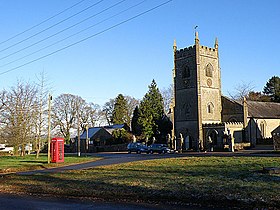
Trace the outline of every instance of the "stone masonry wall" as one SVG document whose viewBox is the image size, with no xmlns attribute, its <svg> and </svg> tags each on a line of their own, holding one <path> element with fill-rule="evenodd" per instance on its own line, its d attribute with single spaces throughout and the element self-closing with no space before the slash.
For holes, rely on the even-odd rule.
<svg viewBox="0 0 280 210">
<path fill-rule="evenodd" d="M 221 122 L 221 113 L 222 109 L 221 102 L 221 84 L 219 64 L 218 57 L 218 52 L 216 49 L 210 48 L 204 46 L 200 46 L 199 50 L 200 56 L 200 73 L 201 97 L 201 109 L 202 119 L 203 123 L 211 123 L 213 122 L 217 123 Z M 206 76 L 206 68 L 209 64 L 213 67 L 212 76 Z M 207 113 L 207 106 L 209 103 L 213 103 L 213 113 Z"/>
</svg>

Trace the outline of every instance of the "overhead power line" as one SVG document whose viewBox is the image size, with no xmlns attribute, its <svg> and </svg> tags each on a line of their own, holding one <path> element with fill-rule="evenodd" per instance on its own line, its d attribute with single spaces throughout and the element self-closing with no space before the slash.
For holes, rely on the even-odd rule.
<svg viewBox="0 0 280 210">
<path fill-rule="evenodd" d="M 1 52 L 6 51 L 6 50 L 18 45 L 19 44 L 24 42 L 44 32 L 64 22 L 78 15 L 95 6 L 99 4 L 105 0 L 99 0 L 99 1 L 93 4 L 78 12 L 52 25 L 43 30 L 38 32 L 33 35 L 26 38 L 12 45 L 1 50 L 0 51 Z"/>
<path fill-rule="evenodd" d="M 148 0 L 144 0 L 130 7 L 119 12 L 92 25 L 71 35 L 68 36 L 49 45 L 42 48 L 24 56 L 12 61 L 7 63 L 0 66 L 0 68 L 4 67 L 18 61 L 35 54 L 44 50 L 55 45 L 64 41 L 79 34 L 105 22 L 111 19 L 128 11 L 142 4 Z"/>
<path fill-rule="evenodd" d="M 35 25 L 15 35 L 1 42 L 0 41 L 0 45 L 5 43 L 25 33 L 41 25 L 58 16 L 69 10 L 85 1 L 86 0 L 82 0 L 69 7 L 54 15 Z"/>
<path fill-rule="evenodd" d="M 132 17 L 118 23 L 99 32 L 85 38 L 71 44 L 57 50 L 45 55 L 33 60 L 18 66 L 5 71 L 0 73 L 0 75 L 6 74 L 7 73 L 13 71 L 30 64 L 43 59 L 59 52 L 74 46 L 83 42 L 94 37 L 104 33 L 113 29 L 117 27 L 133 20 L 150 12 L 169 3 L 174 0 L 168 0 L 154 7 L 136 15 Z"/>
<path fill-rule="evenodd" d="M 7 55 L 3 57 L 0 58 L 0 60 L 2 60 L 16 54 L 25 50 L 36 45 L 53 37 L 74 27 L 81 24 L 82 23 L 107 11 L 126 1 L 127 0 L 122 0 L 118 2 L 109 7 L 106 8 L 101 11 L 82 20 L 77 23 L 55 33 L 34 43 L 23 48 Z"/>
</svg>

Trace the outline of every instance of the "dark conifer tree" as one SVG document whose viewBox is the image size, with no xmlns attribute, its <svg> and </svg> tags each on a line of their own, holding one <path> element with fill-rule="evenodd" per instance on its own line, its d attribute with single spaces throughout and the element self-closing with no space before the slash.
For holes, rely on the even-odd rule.
<svg viewBox="0 0 280 210">
<path fill-rule="evenodd" d="M 263 91 L 264 93 L 264 94 L 268 95 L 271 99 L 271 101 L 276 102 L 280 102 L 280 78 L 277 76 L 273 76 L 273 77 L 269 79 L 269 80 L 266 84 Z"/>
<path fill-rule="evenodd" d="M 171 134 L 171 130 L 172 132 L 173 125 L 170 119 L 164 114 L 161 120 L 159 121 L 158 126 L 159 132 L 158 139 L 160 142 L 161 143 L 167 143 L 167 139 L 166 139 L 168 134 L 172 135 Z"/>
<path fill-rule="evenodd" d="M 138 106 L 136 106 L 134 110 L 132 119 L 131 124 L 132 134 L 137 135 L 135 136 L 140 136 L 141 134 L 141 124 L 140 126 L 138 119 L 139 121 L 139 117 L 140 115 Z"/>
<path fill-rule="evenodd" d="M 112 123 L 115 124 L 122 124 L 126 123 L 127 124 L 129 123 L 129 119 L 128 112 L 127 102 L 123 95 L 121 94 L 120 94 L 116 97 L 114 107 L 112 115 Z"/>
<path fill-rule="evenodd" d="M 155 80 L 153 80 L 151 84 L 148 91 L 141 102 L 139 108 L 140 116 L 138 121 L 142 128 L 142 133 L 145 137 L 150 138 L 157 135 L 159 133 L 158 126 L 159 123 L 164 113 L 164 108 L 162 95 L 157 87 Z"/>
</svg>

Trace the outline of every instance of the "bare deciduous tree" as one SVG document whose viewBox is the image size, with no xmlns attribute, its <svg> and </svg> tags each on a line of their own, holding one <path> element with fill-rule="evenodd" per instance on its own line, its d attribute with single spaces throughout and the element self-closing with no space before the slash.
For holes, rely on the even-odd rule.
<svg viewBox="0 0 280 210">
<path fill-rule="evenodd" d="M 99 106 L 92 103 L 87 103 L 84 99 L 79 96 L 74 95 L 70 94 L 62 94 L 55 99 L 53 105 L 53 116 L 52 114 L 53 119 L 54 127 L 59 128 L 60 132 L 64 137 L 67 143 L 70 139 L 70 130 L 79 128 L 80 130 L 84 130 L 88 126 L 94 126 L 95 122 L 98 118 L 97 114 Z M 77 119 L 79 115 L 79 120 Z"/>
<path fill-rule="evenodd" d="M 100 106 L 98 104 L 90 103 L 88 105 L 89 121 L 88 120 L 89 126 L 95 126 L 96 122 L 98 122 L 101 118 L 102 116 Z"/>
<path fill-rule="evenodd" d="M 76 123 L 77 105 L 77 96 L 70 94 L 62 94 L 57 97 L 54 100 L 52 108 L 52 113 L 53 127 L 55 128 L 59 128 L 59 129 L 61 133 L 64 137 L 66 142 L 69 142 L 70 138 L 70 129 L 76 127 Z"/>
<path fill-rule="evenodd" d="M 93 103 L 88 103 L 83 99 L 82 98 L 77 96 L 77 103 L 79 112 L 80 120 L 80 128 L 83 130 L 85 130 L 86 126 L 93 127 L 98 119 L 100 117 L 96 114 L 98 113 L 99 106 Z"/>
<path fill-rule="evenodd" d="M 42 142 L 42 136 L 46 136 L 45 135 L 47 132 L 47 123 L 46 125 L 47 119 L 46 121 L 47 113 L 47 95 L 48 91 L 47 86 L 47 82 L 46 77 L 44 72 L 42 72 L 37 78 L 39 82 L 37 83 L 38 88 L 37 101 L 38 105 L 35 109 L 37 116 L 35 119 L 36 139 L 35 146 L 36 154 L 36 158 L 38 158 L 41 150 Z"/>
<path fill-rule="evenodd" d="M 35 129 L 34 118 L 36 118 L 36 108 L 38 105 L 36 96 L 38 92 L 37 87 L 28 83 L 18 82 L 16 86 L 12 87 L 9 91 L 3 90 L 1 94 L 1 106 L 2 110 L 1 115 L 2 128 L 4 128 L 4 135 L 8 144 L 13 145 L 17 154 L 20 147 L 21 155 L 25 155 L 25 148 L 26 144 L 32 143 L 34 138 L 35 133 Z"/>
<path fill-rule="evenodd" d="M 105 118 L 109 126 L 112 122 L 112 115 L 114 108 L 115 101 L 114 99 L 110 99 L 109 101 L 105 103 L 102 110 Z"/>
<path fill-rule="evenodd" d="M 247 83 L 246 84 L 243 80 L 242 83 L 241 83 L 235 87 L 235 91 L 233 93 L 229 93 L 230 97 L 235 100 L 239 100 L 242 101 L 244 97 L 248 98 L 249 94 L 249 93 L 253 91 L 254 87 L 251 82 Z"/>
<path fill-rule="evenodd" d="M 140 102 L 139 100 L 134 98 L 134 97 L 129 96 L 125 96 L 125 98 L 127 101 L 128 115 L 130 119 L 129 122 L 129 126 L 130 126 L 133 115 L 134 109 L 137 107 L 135 106 L 139 106 Z"/>
<path fill-rule="evenodd" d="M 161 91 L 161 94 L 163 98 L 164 108 L 165 113 L 168 113 L 170 107 L 171 101 L 172 103 L 173 93 L 173 85 L 169 85 L 169 87 L 165 88 L 164 87 Z"/>
</svg>

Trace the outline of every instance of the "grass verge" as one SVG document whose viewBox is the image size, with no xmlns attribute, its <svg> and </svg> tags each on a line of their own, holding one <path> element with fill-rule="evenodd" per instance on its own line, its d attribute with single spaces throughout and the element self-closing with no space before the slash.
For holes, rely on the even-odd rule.
<svg viewBox="0 0 280 210">
<path fill-rule="evenodd" d="M 136 162 L 77 171 L 68 171 L 63 173 L 51 174 L 39 174 L 28 176 L 9 175 L 1 177 L 0 192 L 19 192 L 31 194 L 41 194 L 62 197 L 66 197 L 97 198 L 109 200 L 118 200 L 136 202 L 150 202 L 176 204 L 185 205 L 194 204 L 198 205 L 220 207 L 257 208 L 278 209 L 280 206 L 280 176 L 260 173 L 261 167 L 280 167 L 279 158 L 263 157 L 190 157 L 186 158 L 176 158 Z"/>
<path fill-rule="evenodd" d="M 36 155 L 31 154 L 33 155 L 27 155 L 23 157 L 17 156 L 0 156 L 0 173 L 8 173 L 20 171 L 34 170 L 46 168 L 56 167 L 66 165 L 94 160 L 100 159 L 101 158 L 85 157 L 78 157 L 75 155 L 65 155 L 64 163 L 52 163 L 48 164 L 47 161 L 47 155 L 45 154 L 41 154 L 37 160 Z"/>
</svg>

